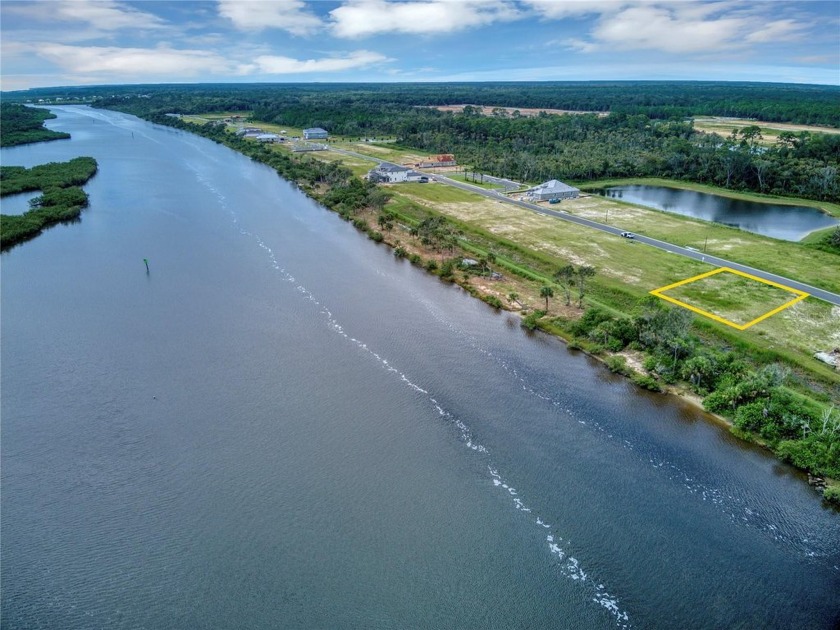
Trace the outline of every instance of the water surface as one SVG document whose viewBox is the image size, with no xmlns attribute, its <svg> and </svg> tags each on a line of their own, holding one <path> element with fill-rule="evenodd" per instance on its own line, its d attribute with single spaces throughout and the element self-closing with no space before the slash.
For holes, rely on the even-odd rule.
<svg viewBox="0 0 840 630">
<path fill-rule="evenodd" d="M 85 186 L 92 201 L 77 225 L 59 225 L 2 255 L 2 628 L 833 628 L 840 619 L 840 522 L 796 472 L 760 450 L 743 446 L 693 408 L 638 389 L 552 339 L 523 332 L 516 321 L 401 261 L 307 198 L 269 169 L 206 140 L 119 114 L 64 106 L 48 127 L 73 133 L 72 141 L 2 150 L 3 163 L 27 165 L 92 154 L 100 172 Z"/>
<path fill-rule="evenodd" d="M 30 201 L 42 195 L 42 191 L 34 191 L 32 192 L 22 193 L 0 197 L 0 213 L 8 215 L 21 215 L 30 210 Z"/>
<path fill-rule="evenodd" d="M 783 205 L 735 199 L 701 192 L 649 185 L 628 185 L 611 187 L 593 192 L 612 198 L 664 211 L 718 223 L 762 235 L 789 241 L 799 241 L 813 231 L 830 227 L 838 224 L 837 219 L 812 207 Z"/>
</svg>

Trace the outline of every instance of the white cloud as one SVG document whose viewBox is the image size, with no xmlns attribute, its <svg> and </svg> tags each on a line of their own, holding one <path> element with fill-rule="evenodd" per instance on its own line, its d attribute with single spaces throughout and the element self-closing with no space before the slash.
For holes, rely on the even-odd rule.
<svg viewBox="0 0 840 630">
<path fill-rule="evenodd" d="M 596 14 L 611 13 L 619 10 L 628 3 L 614 0 L 524 0 L 524 4 L 530 7 L 541 16 L 548 19 L 561 19 L 571 17 L 573 18 Z"/>
<path fill-rule="evenodd" d="M 591 36 L 600 43 L 620 49 L 656 49 L 672 53 L 698 52 L 719 50 L 723 46 L 729 46 L 739 33 L 743 32 L 745 25 L 745 18 L 721 17 L 717 19 L 707 20 L 683 16 L 676 11 L 652 6 L 639 6 L 626 9 L 597 24 Z"/>
<path fill-rule="evenodd" d="M 253 30 L 257 31 L 269 28 L 284 30 L 295 35 L 308 35 L 322 28 L 322 21 L 315 15 L 305 10 L 305 3 L 301 0 L 219 0 L 218 9 L 221 16 L 227 18 L 238 28 L 242 30 Z"/>
<path fill-rule="evenodd" d="M 675 54 L 711 54 L 744 48 L 750 45 L 787 41 L 801 36 L 809 24 L 792 19 L 779 19 L 771 22 L 760 11 L 736 2 L 661 2 L 637 0 L 613 5 L 619 10 L 601 14 L 587 37 L 570 41 L 568 47 L 581 52 L 605 52 L 627 50 L 652 50 Z"/>
<path fill-rule="evenodd" d="M 764 23 L 760 30 L 756 30 L 750 33 L 746 37 L 746 41 L 753 43 L 762 43 L 797 40 L 801 37 L 806 26 L 791 19 L 783 19 Z"/>
<path fill-rule="evenodd" d="M 42 21 L 84 22 L 99 30 L 108 31 L 124 29 L 158 29 L 167 27 L 166 21 L 151 13 L 138 10 L 114 0 L 54 0 L 47 2 L 35 2 L 8 4 L 4 7 L 4 11 Z"/>
<path fill-rule="evenodd" d="M 113 75 L 127 78 L 141 76 L 171 76 L 175 77 L 194 76 L 204 73 L 213 74 L 236 74 L 241 72 L 240 67 L 221 56 L 215 53 L 200 50 L 184 50 L 161 47 L 152 49 L 93 46 L 71 46 L 59 44 L 46 43 L 33 46 L 33 52 L 42 58 L 52 62 L 69 72 L 96 75 Z"/>
<path fill-rule="evenodd" d="M 433 34 L 454 32 L 497 22 L 518 19 L 522 15 L 511 2 L 503 0 L 427 0 L 412 2 L 387 2 L 383 0 L 349 0 L 346 4 L 331 11 L 330 15 L 333 21 L 333 34 L 343 38 L 360 38 L 385 33 Z"/>
<path fill-rule="evenodd" d="M 342 57 L 331 57 L 316 59 L 300 60 L 283 56 L 264 55 L 257 57 L 254 61 L 257 70 L 262 73 L 269 74 L 288 74 L 326 72 L 333 72 L 365 67 L 390 60 L 385 56 L 375 52 L 363 50 L 359 50 Z"/>
</svg>

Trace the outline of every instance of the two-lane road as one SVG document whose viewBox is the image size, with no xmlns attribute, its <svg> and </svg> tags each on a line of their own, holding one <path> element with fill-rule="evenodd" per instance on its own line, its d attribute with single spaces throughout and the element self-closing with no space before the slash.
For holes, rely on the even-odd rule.
<svg viewBox="0 0 840 630">
<path fill-rule="evenodd" d="M 774 274 L 715 256 L 679 246 L 642 235 L 636 234 L 633 241 L 645 244 L 667 252 L 710 264 L 733 269 L 754 275 L 760 278 L 802 291 L 832 304 L 840 306 L 840 295 L 782 276 Z M 434 181 L 459 188 L 488 198 L 518 206 L 528 210 L 609 233 L 620 237 L 623 229 L 567 213 L 509 197 L 496 190 L 490 190 L 464 182 L 457 181 L 438 174 L 428 174 Z M 343 149 L 332 149 L 337 152 L 364 159 L 397 166 L 399 165 L 366 155 Z"/>
</svg>

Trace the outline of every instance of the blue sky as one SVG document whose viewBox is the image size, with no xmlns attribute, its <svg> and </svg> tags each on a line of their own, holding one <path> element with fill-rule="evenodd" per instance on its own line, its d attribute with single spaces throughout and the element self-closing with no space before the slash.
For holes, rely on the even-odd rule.
<svg viewBox="0 0 840 630">
<path fill-rule="evenodd" d="M 112 0 L 1 0 L 0 5 L 0 90 L 61 85 L 179 82 L 439 81 L 542 80 L 727 80 L 840 84 L 840 0 L 751 2 L 747 0 L 700 2 L 680 0 L 418 0 L 414 1 L 378 0 L 305 1 L 301 0 L 130 1 Z"/>
</svg>

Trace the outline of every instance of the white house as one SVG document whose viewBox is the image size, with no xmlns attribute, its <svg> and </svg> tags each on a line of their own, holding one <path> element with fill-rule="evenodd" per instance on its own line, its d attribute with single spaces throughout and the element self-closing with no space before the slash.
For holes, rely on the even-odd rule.
<svg viewBox="0 0 840 630">
<path fill-rule="evenodd" d="M 399 183 L 402 182 L 428 182 L 428 177 L 424 174 L 405 167 L 396 165 L 381 163 L 368 173 L 368 179 L 375 182 Z"/>
<path fill-rule="evenodd" d="M 527 196 L 536 201 L 550 201 L 554 199 L 573 199 L 579 196 L 580 190 L 557 180 L 550 180 L 526 191 Z"/>
</svg>

